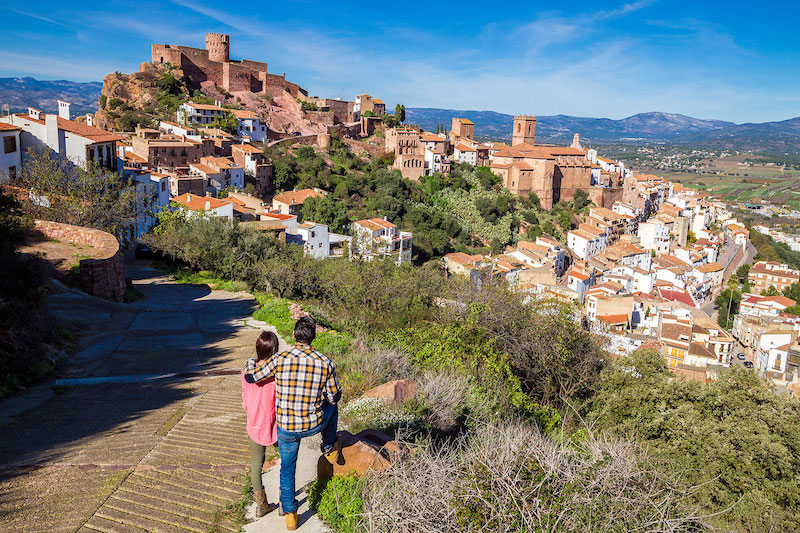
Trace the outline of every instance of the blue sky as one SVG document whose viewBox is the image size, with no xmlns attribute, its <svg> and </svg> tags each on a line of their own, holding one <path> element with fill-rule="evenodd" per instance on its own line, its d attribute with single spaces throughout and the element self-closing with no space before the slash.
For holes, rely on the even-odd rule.
<svg viewBox="0 0 800 533">
<path fill-rule="evenodd" d="M 399 101 L 409 107 L 438 107 L 546 115 L 559 114 L 621 118 L 640 112 L 661 111 L 739 122 L 777 120 L 800 116 L 800 54 L 796 26 L 800 10 L 798 2 L 692 1 L 643 0 L 626 2 L 372 2 L 339 3 L 300 1 L 225 2 L 201 0 L 114 2 L 43 0 L 0 5 L 4 38 L 0 47 L 0 77 L 31 76 L 42 79 L 99 80 L 109 71 L 135 72 L 140 62 L 150 60 L 150 42 L 202 46 L 205 31 L 230 33 L 232 57 L 267 61 L 271 72 L 283 73 L 314 95 L 350 98 L 365 91 L 393 105 Z"/>
</svg>

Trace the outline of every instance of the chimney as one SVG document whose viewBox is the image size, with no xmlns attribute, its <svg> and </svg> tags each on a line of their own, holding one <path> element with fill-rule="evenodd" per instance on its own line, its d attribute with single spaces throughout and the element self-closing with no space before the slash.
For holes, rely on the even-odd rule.
<svg viewBox="0 0 800 533">
<path fill-rule="evenodd" d="M 41 112 L 37 109 L 30 107 L 28 109 L 28 116 L 33 119 L 38 120 L 40 120 L 40 114 Z"/>
<path fill-rule="evenodd" d="M 89 126 L 93 126 L 93 114 L 87 113 L 86 116 L 86 124 Z"/>
<path fill-rule="evenodd" d="M 64 152 L 60 148 L 59 135 L 58 120 L 58 116 L 54 114 L 45 114 L 45 142 L 52 150 L 64 156 Z"/>
<path fill-rule="evenodd" d="M 580 135 L 577 133 L 575 133 L 573 139 L 571 146 L 573 148 L 581 149 L 582 151 L 582 147 L 580 143 Z"/>
<path fill-rule="evenodd" d="M 219 100 L 215 100 L 214 102 L 215 106 L 220 107 L 221 107 L 221 101 Z"/>
<path fill-rule="evenodd" d="M 58 100 L 58 117 L 69 120 L 70 118 L 70 103 L 62 100 Z"/>
<path fill-rule="evenodd" d="M 211 206 L 210 201 L 206 201 L 205 204 L 205 210 L 210 210 L 211 208 Z"/>
<path fill-rule="evenodd" d="M 187 193 L 187 202 L 190 202 L 192 198 L 192 197 L 191 193 Z"/>
</svg>

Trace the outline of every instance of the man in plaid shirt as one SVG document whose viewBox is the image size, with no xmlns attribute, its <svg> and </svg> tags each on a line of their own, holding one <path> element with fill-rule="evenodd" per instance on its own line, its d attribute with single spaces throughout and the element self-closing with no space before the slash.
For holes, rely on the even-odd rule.
<svg viewBox="0 0 800 533">
<path fill-rule="evenodd" d="M 310 346 L 316 335 L 316 323 L 312 317 L 302 317 L 296 322 L 294 331 L 295 345 L 290 349 L 270 359 L 264 364 L 257 366 L 254 359 L 249 360 L 245 372 L 245 380 L 250 383 L 257 383 L 274 375 L 276 384 L 276 405 L 278 446 L 281 459 L 280 481 L 281 509 L 286 515 L 287 529 L 294 530 L 297 526 L 297 503 L 294 498 L 296 462 L 301 439 L 318 433 L 322 434 L 321 450 L 329 462 L 335 463 L 342 443 L 337 437 L 338 408 L 337 403 L 342 395 L 333 361 Z"/>
</svg>

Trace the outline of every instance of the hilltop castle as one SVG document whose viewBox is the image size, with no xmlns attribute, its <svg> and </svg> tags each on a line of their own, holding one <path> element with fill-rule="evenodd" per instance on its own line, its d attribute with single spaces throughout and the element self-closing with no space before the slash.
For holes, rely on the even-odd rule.
<svg viewBox="0 0 800 533">
<path fill-rule="evenodd" d="M 193 88 L 200 89 L 202 82 L 209 81 L 229 92 L 248 91 L 255 93 L 266 93 L 269 87 L 283 87 L 294 97 L 307 96 L 307 91 L 285 79 L 285 74 L 277 75 L 268 73 L 267 63 L 248 60 L 230 61 L 230 38 L 228 34 L 206 33 L 205 38 L 206 49 L 164 44 L 152 44 L 152 64 L 168 63 L 180 68 L 191 78 Z"/>
</svg>

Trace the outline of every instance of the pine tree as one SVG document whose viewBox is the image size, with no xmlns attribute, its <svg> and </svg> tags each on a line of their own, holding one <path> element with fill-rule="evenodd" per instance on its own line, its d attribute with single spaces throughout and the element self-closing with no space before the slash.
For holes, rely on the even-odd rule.
<svg viewBox="0 0 800 533">
<path fill-rule="evenodd" d="M 395 115 L 394 113 L 395 119 L 399 122 L 403 122 L 402 113 L 402 108 L 400 104 L 397 104 L 395 110 Z"/>
</svg>

